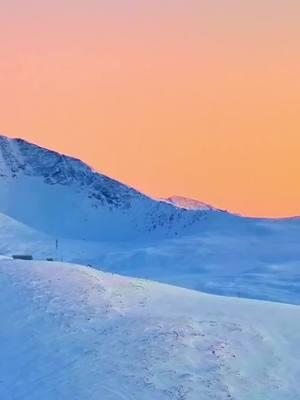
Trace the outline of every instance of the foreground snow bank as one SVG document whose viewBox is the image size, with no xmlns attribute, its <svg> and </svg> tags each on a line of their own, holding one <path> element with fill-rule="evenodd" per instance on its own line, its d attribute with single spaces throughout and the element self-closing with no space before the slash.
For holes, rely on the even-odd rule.
<svg viewBox="0 0 300 400">
<path fill-rule="evenodd" d="M 55 263 L 0 260 L 0 350 L 1 354 L 0 371 L 0 398 L 10 400 L 100 400 L 207 400 L 211 399 L 264 400 L 294 400 L 300 397 L 300 388 L 298 384 L 300 376 L 300 308 L 296 306 L 219 297 L 145 281 L 120 277 L 83 267 Z"/>
</svg>

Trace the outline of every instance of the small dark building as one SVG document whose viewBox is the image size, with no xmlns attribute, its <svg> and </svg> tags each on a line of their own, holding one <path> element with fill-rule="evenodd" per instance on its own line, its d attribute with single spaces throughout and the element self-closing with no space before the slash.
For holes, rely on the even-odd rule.
<svg viewBox="0 0 300 400">
<path fill-rule="evenodd" d="M 11 257 L 15 260 L 33 260 L 33 256 L 31 255 L 14 255 Z"/>
</svg>

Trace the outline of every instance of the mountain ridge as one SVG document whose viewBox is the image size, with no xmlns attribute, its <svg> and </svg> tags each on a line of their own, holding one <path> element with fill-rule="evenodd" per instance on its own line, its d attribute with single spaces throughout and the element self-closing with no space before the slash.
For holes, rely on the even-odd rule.
<svg viewBox="0 0 300 400">
<path fill-rule="evenodd" d="M 65 226 L 69 225 L 68 235 L 75 231 L 85 230 L 90 233 L 90 239 L 111 236 L 119 237 L 123 239 L 131 239 L 142 234 L 150 234 L 150 236 L 168 235 L 175 236 L 182 232 L 190 232 L 192 227 L 196 227 L 205 215 L 210 212 L 215 212 L 214 208 L 203 210 L 187 210 L 165 201 L 154 199 L 129 186 L 96 171 L 79 159 L 56 152 L 31 143 L 19 138 L 15 139 L 0 135 L 0 177 L 3 189 L 0 195 L 0 212 L 17 219 L 24 223 L 31 225 L 41 231 L 46 227 L 53 227 L 56 219 L 57 225 L 52 233 L 60 233 L 61 221 Z M 28 204 L 29 208 L 35 206 L 35 211 L 31 209 L 29 218 L 24 217 L 23 202 Z M 98 233 L 103 222 L 107 231 L 98 236 L 95 224 L 98 223 Z M 48 212 L 50 219 L 45 221 Z M 89 224 L 84 222 L 89 222 L 93 229 L 89 229 Z M 112 228 L 114 224 L 114 234 Z"/>
<path fill-rule="evenodd" d="M 189 198 L 185 196 L 177 195 L 173 195 L 166 198 L 157 198 L 144 193 L 132 186 L 122 182 L 108 175 L 98 171 L 88 164 L 79 158 L 65 154 L 64 153 L 49 149 L 37 144 L 28 141 L 22 138 L 16 137 L 10 137 L 0 134 L 0 151 L 4 154 L 8 154 L 7 148 L 12 146 L 15 143 L 19 145 L 22 150 L 30 149 L 34 150 L 37 155 L 40 151 L 44 155 L 51 155 L 57 159 L 57 164 L 61 164 L 70 162 L 75 164 L 84 171 L 92 174 L 99 175 L 123 186 L 139 194 L 155 201 L 168 203 L 176 207 L 191 210 L 199 210 L 206 211 L 211 210 L 226 211 L 216 208 L 211 205 L 196 199 Z M 22 164 L 15 156 L 10 162 L 13 166 L 12 173 L 16 173 L 16 165 L 27 174 L 26 165 Z M 2 174 L 0 169 L 0 176 L 4 175 L 2 171 Z M 62 182 L 54 182 L 57 183 L 64 183 Z M 52 166 L 52 168 L 56 166 Z"/>
</svg>

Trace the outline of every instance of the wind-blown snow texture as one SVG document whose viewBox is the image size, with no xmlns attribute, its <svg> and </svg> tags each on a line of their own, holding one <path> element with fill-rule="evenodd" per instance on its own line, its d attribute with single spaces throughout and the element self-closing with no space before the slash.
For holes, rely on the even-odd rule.
<svg viewBox="0 0 300 400">
<path fill-rule="evenodd" d="M 97 268 L 137 277 L 150 279 L 212 293 L 300 304 L 300 219 L 270 220 L 245 218 L 220 211 L 208 206 L 176 196 L 164 201 L 154 200 L 116 181 L 97 173 L 80 161 L 39 147 L 23 141 L 0 137 L 0 254 L 29 253 L 40 259 L 53 257 L 76 263 L 92 265 Z M 55 248 L 56 238 L 59 242 L 59 249 Z"/>
<path fill-rule="evenodd" d="M 18 262 L 10 260 L 0 260 L 0 350 L 1 354 L 0 373 L 0 398 L 8 400 L 51 400 L 55 399 L 72 400 L 211 400 L 295 400 L 300 398 L 300 349 L 299 345 L 300 307 L 279 304 L 218 297 L 154 283 L 115 276 L 84 267 L 44 262 Z"/>
</svg>

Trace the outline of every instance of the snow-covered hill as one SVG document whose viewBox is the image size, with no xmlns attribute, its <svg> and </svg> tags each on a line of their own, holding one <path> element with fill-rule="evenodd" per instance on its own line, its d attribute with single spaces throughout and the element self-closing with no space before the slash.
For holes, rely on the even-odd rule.
<svg viewBox="0 0 300 400">
<path fill-rule="evenodd" d="M 63 264 L 0 260 L 0 350 L 1 354 L 0 373 L 0 398 L 7 400 L 51 400 L 55 399 L 72 400 L 226 400 L 295 400 L 300 398 L 300 350 L 299 346 L 300 308 L 295 306 L 219 297 L 199 293 L 169 286 L 107 274 L 88 268 Z"/>
<path fill-rule="evenodd" d="M 10 139 L 4 136 L 0 136 L 0 212 L 47 234 L 75 239 L 104 240 L 135 240 L 144 236 L 148 238 L 169 237 L 198 230 L 202 220 L 210 210 L 186 210 L 175 206 L 169 202 L 154 200 L 131 188 L 93 170 L 81 161 L 40 147 L 20 139 Z"/>
</svg>

